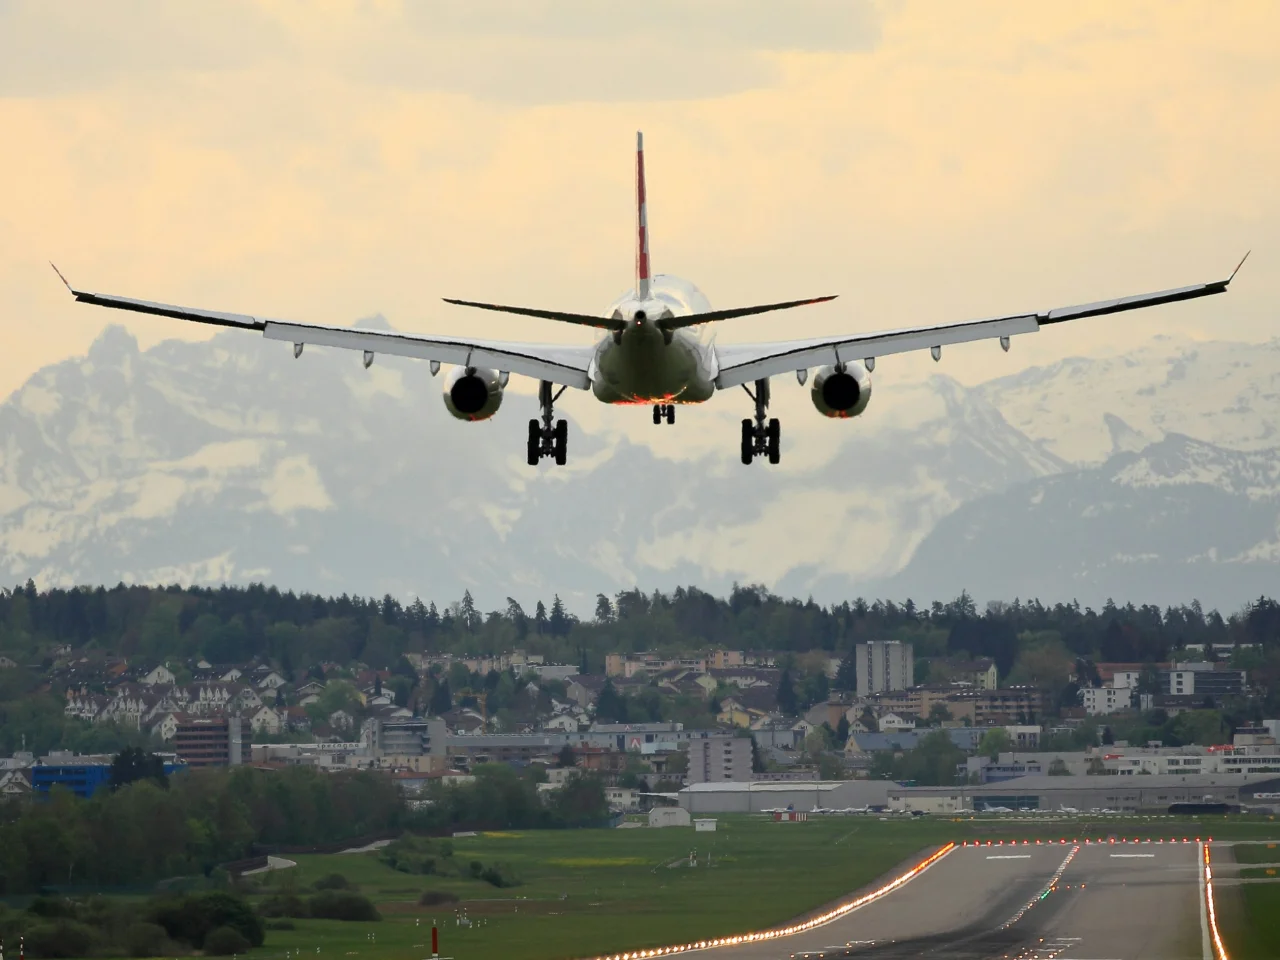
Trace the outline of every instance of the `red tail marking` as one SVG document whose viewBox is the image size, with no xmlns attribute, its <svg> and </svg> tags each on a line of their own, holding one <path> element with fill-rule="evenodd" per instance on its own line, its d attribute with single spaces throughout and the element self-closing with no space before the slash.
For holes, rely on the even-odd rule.
<svg viewBox="0 0 1280 960">
<path fill-rule="evenodd" d="M 642 297 L 647 297 L 650 275 L 647 230 L 646 198 L 643 145 L 642 134 L 637 133 L 636 181 L 637 201 L 637 252 L 636 256 L 637 284 L 637 293 Z"/>
</svg>

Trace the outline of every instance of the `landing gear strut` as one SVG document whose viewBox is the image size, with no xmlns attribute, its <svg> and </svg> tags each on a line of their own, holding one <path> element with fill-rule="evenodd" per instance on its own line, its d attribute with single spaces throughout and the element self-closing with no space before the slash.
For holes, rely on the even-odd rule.
<svg viewBox="0 0 1280 960">
<path fill-rule="evenodd" d="M 668 424 L 673 424 L 675 420 L 675 404 L 655 404 L 653 408 L 653 421 L 655 425 L 662 422 L 664 418 Z"/>
<path fill-rule="evenodd" d="M 741 449 L 741 457 L 743 464 L 750 464 L 755 456 L 767 455 L 770 464 L 778 464 L 780 460 L 780 421 L 776 418 L 766 419 L 768 405 L 770 398 L 769 380 L 767 378 L 754 381 L 755 393 L 743 383 L 743 389 L 755 402 L 755 418 L 742 420 Z"/>
<path fill-rule="evenodd" d="M 531 419 L 528 426 L 527 459 L 529 465 L 536 466 L 542 457 L 553 457 L 557 465 L 565 465 L 567 458 L 567 422 L 563 419 L 555 421 L 553 426 L 553 404 L 566 389 L 563 385 L 553 396 L 553 383 L 541 380 L 539 388 L 539 403 L 541 411 L 541 419 Z"/>
</svg>

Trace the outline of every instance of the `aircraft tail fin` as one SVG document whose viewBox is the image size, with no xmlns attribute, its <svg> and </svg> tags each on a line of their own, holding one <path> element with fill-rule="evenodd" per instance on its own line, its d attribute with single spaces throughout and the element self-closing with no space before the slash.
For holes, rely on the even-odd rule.
<svg viewBox="0 0 1280 960">
<path fill-rule="evenodd" d="M 649 297 L 650 281 L 649 243 L 648 238 L 646 204 L 646 190 L 644 166 L 643 135 L 641 131 L 637 133 L 636 174 L 637 217 L 636 274 L 637 279 L 636 288 L 637 297 L 643 301 Z"/>
</svg>

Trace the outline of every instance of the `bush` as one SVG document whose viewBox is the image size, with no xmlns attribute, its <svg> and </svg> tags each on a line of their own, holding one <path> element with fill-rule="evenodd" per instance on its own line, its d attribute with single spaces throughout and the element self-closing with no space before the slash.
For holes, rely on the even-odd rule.
<svg viewBox="0 0 1280 960">
<path fill-rule="evenodd" d="M 513 887 L 520 883 L 509 866 L 502 864 L 495 864 L 481 870 L 478 878 L 498 888 Z"/>
<path fill-rule="evenodd" d="M 311 917 L 347 921 L 377 921 L 382 918 L 370 900 L 362 895 L 347 891 L 325 891 L 310 898 L 308 903 Z"/>
<path fill-rule="evenodd" d="M 227 956 L 246 952 L 250 947 L 250 943 L 239 930 L 229 926 L 219 926 L 208 933 L 204 941 L 204 954 L 215 956 Z"/>
<path fill-rule="evenodd" d="M 284 931 L 293 930 L 297 928 L 291 919 L 277 919 L 266 922 L 265 926 L 267 930 Z"/>
<path fill-rule="evenodd" d="M 144 922 L 130 923 L 124 932 L 123 944 L 130 957 L 156 957 L 173 953 L 173 946 L 164 928 L 157 924 Z"/>
<path fill-rule="evenodd" d="M 315 881 L 313 885 L 316 890 L 347 890 L 356 889 L 344 875 L 338 873 L 332 873 Z"/>
<path fill-rule="evenodd" d="M 283 893 L 262 899 L 258 907 L 258 914 L 263 917 L 270 918 L 288 917 L 295 918 L 307 918 L 309 914 L 306 903 L 299 897 L 290 893 Z"/>
<path fill-rule="evenodd" d="M 48 896 L 38 896 L 31 901 L 26 911 L 34 915 L 50 919 L 65 918 L 74 919 L 76 915 L 75 903 L 67 898 Z"/>
<path fill-rule="evenodd" d="M 60 958 L 83 957 L 92 952 L 98 941 L 97 932 L 92 928 L 76 921 L 63 918 L 51 923 L 41 923 L 29 929 L 25 935 L 25 949 L 30 956 L 42 958 Z"/>
<path fill-rule="evenodd" d="M 253 946 L 260 946 L 265 938 L 261 920 L 243 898 L 227 893 L 215 892 L 159 901 L 152 908 L 152 920 L 163 927 L 171 938 L 188 943 L 198 948 L 202 946 L 207 935 L 218 927 L 227 926 L 236 930 Z"/>
<path fill-rule="evenodd" d="M 419 905 L 427 907 L 459 902 L 459 897 L 454 893 L 447 891 L 426 891 L 421 896 L 419 900 Z"/>
<path fill-rule="evenodd" d="M 407 835 L 386 846 L 380 853 L 380 859 L 389 866 L 400 872 L 423 875 L 439 874 L 450 875 L 458 872 L 453 860 L 453 846 L 449 840 L 432 840 L 427 838 Z"/>
</svg>

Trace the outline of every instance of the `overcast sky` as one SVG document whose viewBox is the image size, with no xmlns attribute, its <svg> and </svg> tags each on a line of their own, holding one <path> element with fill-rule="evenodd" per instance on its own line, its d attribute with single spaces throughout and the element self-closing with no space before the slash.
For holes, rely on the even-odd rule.
<svg viewBox="0 0 1280 960">
<path fill-rule="evenodd" d="M 947 350 L 945 372 L 969 382 L 1063 356 L 1129 347 L 1163 331 L 1194 338 L 1271 339 L 1280 320 L 1280 55 L 1280 5 L 1252 2 L 1077 2 L 1069 4 L 727 0 L 617 4 L 588 0 L 272 2 L 0 2 L 0 398 L 43 365 L 83 351 L 107 322 L 124 322 L 143 344 L 209 333 L 192 325 L 74 305 L 45 263 L 52 258 L 76 284 L 105 292 L 340 325 L 377 311 L 405 330 L 566 341 L 584 338 L 579 328 L 463 311 L 438 302 L 445 295 L 595 312 L 631 283 L 633 132 L 646 132 L 653 265 L 696 281 L 717 307 L 838 292 L 834 305 L 722 324 L 723 341 L 860 331 L 1067 304 L 1223 277 L 1249 247 L 1254 256 L 1227 297 L 1077 324 L 1018 341 L 1008 357 L 988 343 Z M 927 357 L 881 363 L 879 383 L 935 370 Z"/>
</svg>

